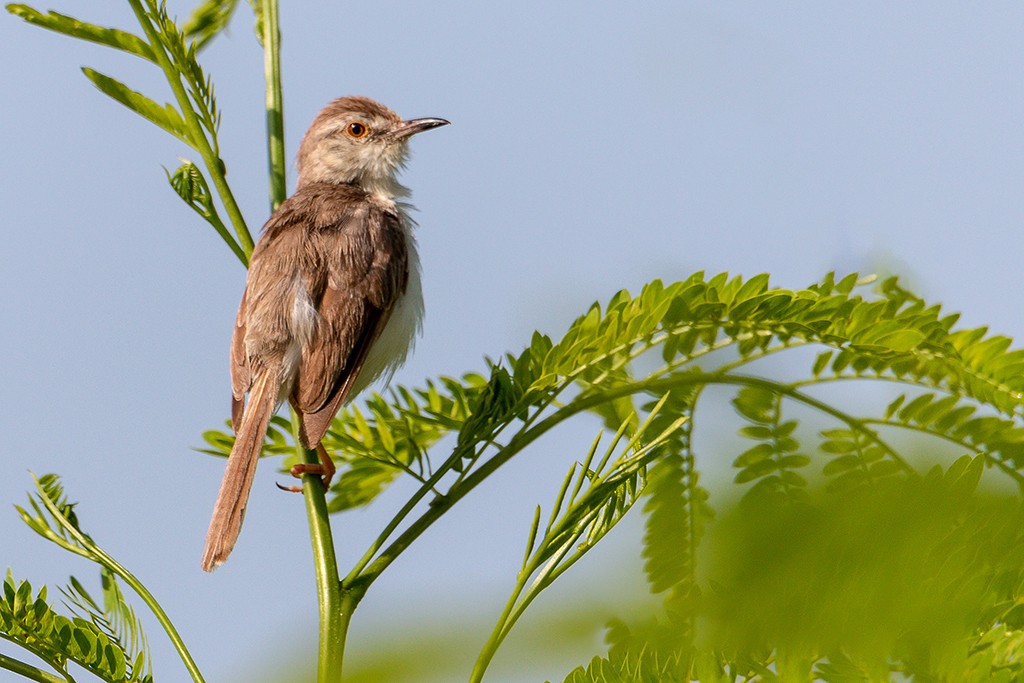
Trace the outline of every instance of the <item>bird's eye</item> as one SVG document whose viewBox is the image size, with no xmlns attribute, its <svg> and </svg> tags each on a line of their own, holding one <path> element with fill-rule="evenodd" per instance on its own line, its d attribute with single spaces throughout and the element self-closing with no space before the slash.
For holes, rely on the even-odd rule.
<svg viewBox="0 0 1024 683">
<path fill-rule="evenodd" d="M 346 131 L 348 135 L 354 138 L 363 138 L 369 134 L 369 127 L 360 122 L 353 122 L 347 125 Z"/>
</svg>

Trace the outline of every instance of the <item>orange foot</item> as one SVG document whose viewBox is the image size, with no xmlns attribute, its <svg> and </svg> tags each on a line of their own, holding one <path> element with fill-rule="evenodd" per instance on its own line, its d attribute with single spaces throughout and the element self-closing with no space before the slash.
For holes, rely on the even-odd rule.
<svg viewBox="0 0 1024 683">
<path fill-rule="evenodd" d="M 336 468 L 332 459 L 322 444 L 318 444 L 316 449 L 320 460 L 318 464 L 306 463 L 296 464 L 290 470 L 292 477 L 301 478 L 305 474 L 317 474 L 321 476 L 324 489 L 327 490 L 336 471 Z M 277 484 L 278 488 L 286 491 L 302 493 L 302 486 L 285 486 Z"/>
</svg>

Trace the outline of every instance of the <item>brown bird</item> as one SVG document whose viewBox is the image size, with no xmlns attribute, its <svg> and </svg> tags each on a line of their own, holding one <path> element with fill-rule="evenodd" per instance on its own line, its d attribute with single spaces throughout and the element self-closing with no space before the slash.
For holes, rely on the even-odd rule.
<svg viewBox="0 0 1024 683">
<path fill-rule="evenodd" d="M 298 189 L 272 214 L 251 256 L 246 286 L 238 312 L 231 346 L 232 420 L 236 434 L 207 535 L 201 567 L 208 572 L 225 562 L 239 535 L 257 463 L 271 417 L 280 403 L 288 398 L 301 419 L 299 439 L 304 448 L 317 448 L 323 464 L 293 467 L 293 474 L 321 473 L 328 482 L 334 467 L 320 442 L 340 407 L 375 379 L 391 372 L 403 362 L 421 325 L 423 307 L 417 250 L 403 198 L 410 192 L 395 179 L 406 160 L 408 139 L 414 134 L 450 123 L 442 118 L 403 120 L 385 106 L 364 97 L 345 97 L 332 101 L 318 114 L 301 143 L 297 161 Z"/>
</svg>

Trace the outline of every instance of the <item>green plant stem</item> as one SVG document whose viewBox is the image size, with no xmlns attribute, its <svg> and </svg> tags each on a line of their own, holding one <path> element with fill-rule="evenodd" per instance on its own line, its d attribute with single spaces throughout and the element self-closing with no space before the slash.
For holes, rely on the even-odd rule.
<svg viewBox="0 0 1024 683">
<path fill-rule="evenodd" d="M 130 5 L 147 37 L 153 50 L 155 61 L 163 71 L 180 109 L 188 130 L 190 139 L 195 150 L 200 154 L 223 205 L 234 227 L 239 243 L 244 251 L 245 257 L 243 264 L 248 265 L 248 256 L 252 251 L 254 243 L 236 201 L 224 175 L 222 162 L 209 143 L 187 93 L 181 81 L 181 75 L 172 63 L 155 28 L 139 0 L 128 0 Z"/>
<path fill-rule="evenodd" d="M 75 540 L 84 551 L 75 550 L 70 544 L 58 543 L 63 547 L 70 549 L 107 568 L 122 579 L 139 595 L 155 616 L 176 649 L 190 675 L 195 683 L 205 683 L 203 676 L 174 625 L 160 604 L 140 580 L 101 548 L 96 543 L 73 524 L 68 521 L 60 509 L 56 507 L 40 488 L 40 499 L 53 517 L 62 527 L 68 535 Z M 40 487 L 38 479 L 35 486 Z"/>
<path fill-rule="evenodd" d="M 317 588 L 319 615 L 319 637 L 317 679 L 318 683 L 339 683 L 342 679 L 344 652 L 348 626 L 354 609 L 361 595 L 346 591 L 344 595 L 339 577 L 324 487 L 320 476 L 316 474 L 304 474 L 302 478 L 304 495 L 312 547 Z M 305 464 L 317 464 L 319 459 L 316 451 L 303 448 L 299 442 L 298 433 L 299 417 L 293 410 L 292 417 L 297 453 Z"/>
<path fill-rule="evenodd" d="M 0 669 L 6 669 L 25 678 L 42 683 L 74 683 L 74 679 L 68 674 L 65 676 L 58 676 L 42 670 L 30 665 L 4 655 L 0 653 Z"/>
<path fill-rule="evenodd" d="M 350 574 L 346 581 L 347 585 L 357 585 L 364 591 L 406 548 L 460 499 L 481 483 L 496 470 L 538 438 L 568 418 L 606 402 L 636 393 L 647 392 L 661 393 L 673 389 L 709 384 L 719 384 L 760 387 L 786 396 L 829 415 L 866 434 L 877 443 L 906 471 L 914 470 L 861 421 L 823 402 L 793 389 L 788 385 L 758 377 L 713 373 L 690 373 L 665 377 L 655 377 L 617 386 L 609 390 L 581 396 L 548 416 L 532 427 L 513 436 L 506 446 L 443 496 L 433 501 L 429 509 L 408 527 L 370 563 L 360 570 L 356 576 Z M 394 530 L 412 508 L 407 504 L 388 526 Z M 427 492 L 421 487 L 413 497 L 418 501 Z"/>
<path fill-rule="evenodd" d="M 509 597 L 495 627 L 483 647 L 474 665 L 469 678 L 469 683 L 477 683 L 482 680 L 484 674 L 498 647 L 503 640 L 506 633 L 504 626 L 508 623 L 516 609 L 519 598 L 525 588 L 525 581 L 535 568 L 531 565 L 522 570 L 515 589 Z"/>
<path fill-rule="evenodd" d="M 565 545 L 543 564 L 547 565 L 528 588 L 526 584 L 530 577 L 540 566 L 536 563 L 531 563 L 521 571 L 516 586 L 491 634 L 482 649 L 475 663 L 469 679 L 469 683 L 480 683 L 488 666 L 514 625 L 542 590 L 558 577 L 553 573 L 554 569 L 565 555 L 569 552 L 571 546 Z M 582 552 L 579 556 L 570 560 L 569 566 L 582 556 Z M 543 552 L 539 549 L 535 556 L 541 557 Z M 520 600 L 525 590 L 527 596 Z"/>
<path fill-rule="evenodd" d="M 286 197 L 285 157 L 283 111 L 283 100 L 280 63 L 280 44 L 281 36 L 279 24 L 278 0 L 261 0 L 263 17 L 263 36 L 265 80 L 266 88 L 266 119 L 271 212 L 275 211 Z"/>
<path fill-rule="evenodd" d="M 98 547 L 94 550 L 104 558 L 106 566 L 123 579 L 142 599 L 153 613 L 173 644 L 190 675 L 195 683 L 204 683 L 204 679 L 190 652 L 168 616 L 160 604 L 144 585 L 134 575 Z"/>
<path fill-rule="evenodd" d="M 636 430 L 623 452 L 634 450 L 629 466 L 608 479 L 602 473 L 626 427 L 625 421 L 601 462 L 592 470 L 591 465 L 597 443 L 580 466 L 580 472 L 561 520 L 555 524 L 555 517 L 561 509 L 566 489 L 562 490 L 552 510 L 552 521 L 547 528 L 540 546 L 526 560 L 517 577 L 516 585 L 501 615 L 475 662 L 469 681 L 479 683 L 498 649 L 525 611 L 542 592 L 578 561 L 613 527 L 618 523 L 638 499 L 635 495 L 622 512 L 596 540 L 588 534 L 588 539 L 582 543 L 572 529 L 586 529 L 604 512 L 599 508 L 591 509 L 579 518 L 570 512 L 579 500 L 585 500 L 593 492 L 606 484 L 626 476 L 631 476 L 649 462 L 645 456 L 658 447 L 664 437 L 682 426 L 677 420 L 661 434 L 638 450 L 635 449 L 656 414 L 667 399 L 667 392 L 655 408 L 649 413 L 645 423 Z M 581 499 L 575 498 L 585 479 L 589 480 L 592 487 Z M 534 543 L 532 533 L 528 549 Z"/>
</svg>

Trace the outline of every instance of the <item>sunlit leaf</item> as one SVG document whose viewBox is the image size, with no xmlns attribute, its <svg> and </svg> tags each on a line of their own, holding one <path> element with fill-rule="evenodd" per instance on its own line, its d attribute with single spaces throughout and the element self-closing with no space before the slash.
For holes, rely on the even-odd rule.
<svg viewBox="0 0 1024 683">
<path fill-rule="evenodd" d="M 122 83 L 110 77 L 95 71 L 87 67 L 83 67 L 82 71 L 96 87 L 109 96 L 184 142 L 190 144 L 189 135 L 183 119 L 177 109 L 168 104 L 162 106 L 144 95 L 130 89 Z"/>
<path fill-rule="evenodd" d="M 54 11 L 44 13 L 22 4 L 8 4 L 5 9 L 28 22 L 53 31 L 128 52 L 152 62 L 156 61 L 150 45 L 136 35 L 117 29 L 97 26 Z"/>
<path fill-rule="evenodd" d="M 182 26 L 184 35 L 195 40 L 197 46 L 200 50 L 219 33 L 225 29 L 237 5 L 238 0 L 205 0 L 193 10 L 193 12 Z"/>
</svg>

